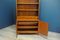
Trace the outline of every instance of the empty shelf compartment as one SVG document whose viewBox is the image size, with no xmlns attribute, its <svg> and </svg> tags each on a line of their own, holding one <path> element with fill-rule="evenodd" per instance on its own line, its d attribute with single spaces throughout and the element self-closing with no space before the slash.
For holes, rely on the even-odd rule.
<svg viewBox="0 0 60 40">
<path fill-rule="evenodd" d="M 36 33 L 37 35 L 38 31 L 17 31 L 18 34 L 23 33 L 25 34 Z"/>
<path fill-rule="evenodd" d="M 17 14 L 19 16 L 38 16 L 38 12 L 36 11 L 37 12 L 31 11 L 18 11 Z"/>
<path fill-rule="evenodd" d="M 26 28 L 24 29 L 29 28 L 38 28 L 38 26 L 17 26 L 17 28 Z"/>
<path fill-rule="evenodd" d="M 19 28 L 16 30 L 21 31 L 38 31 L 38 28 Z"/>
<path fill-rule="evenodd" d="M 18 20 L 17 24 L 20 26 L 38 26 L 38 22 L 19 22 Z"/>
<path fill-rule="evenodd" d="M 27 5 L 21 4 L 19 5 L 17 5 L 17 9 L 38 9 L 38 5 L 33 5 L 31 4 L 29 5 L 25 4 Z"/>
</svg>

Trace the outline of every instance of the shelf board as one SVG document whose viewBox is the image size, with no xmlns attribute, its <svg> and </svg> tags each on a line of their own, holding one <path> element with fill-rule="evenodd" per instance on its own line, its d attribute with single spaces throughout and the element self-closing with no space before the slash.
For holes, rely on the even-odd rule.
<svg viewBox="0 0 60 40">
<path fill-rule="evenodd" d="M 36 26 L 17 26 L 17 28 L 25 28 L 23 29 L 28 28 L 39 28 Z"/>
<path fill-rule="evenodd" d="M 18 35 L 20 33 L 29 33 L 27 34 L 32 33 L 38 33 L 38 31 L 17 31 Z"/>
<path fill-rule="evenodd" d="M 16 9 L 19 11 L 38 11 L 38 9 Z"/>
<path fill-rule="evenodd" d="M 17 3 L 18 4 L 40 4 L 38 3 L 19 3 L 21 2 Z"/>
<path fill-rule="evenodd" d="M 17 16 L 17 19 L 38 19 L 38 16 Z"/>
<path fill-rule="evenodd" d="M 23 25 L 33 25 L 39 23 L 37 22 L 18 22 L 18 24 Z"/>
<path fill-rule="evenodd" d="M 38 19 L 17 19 L 17 21 L 38 21 Z"/>
</svg>

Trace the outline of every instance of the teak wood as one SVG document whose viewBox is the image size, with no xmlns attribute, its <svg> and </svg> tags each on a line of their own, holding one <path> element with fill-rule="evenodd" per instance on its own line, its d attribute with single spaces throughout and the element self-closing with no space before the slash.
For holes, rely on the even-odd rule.
<svg viewBox="0 0 60 40">
<path fill-rule="evenodd" d="M 16 31 L 17 35 L 20 34 L 42 34 L 47 36 L 48 34 L 48 23 L 47 22 L 43 22 L 39 20 L 40 12 L 40 0 L 16 0 Z"/>
</svg>

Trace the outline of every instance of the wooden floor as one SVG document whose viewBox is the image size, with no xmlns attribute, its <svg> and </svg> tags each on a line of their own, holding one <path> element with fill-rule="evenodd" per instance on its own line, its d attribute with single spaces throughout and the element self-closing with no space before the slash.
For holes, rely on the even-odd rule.
<svg viewBox="0 0 60 40">
<path fill-rule="evenodd" d="M 47 39 L 44 38 L 40 35 L 19 35 L 17 36 L 17 40 L 56 40 L 60 40 L 60 33 L 50 32 L 49 33 L 49 34 L 47 38 Z M 14 25 L 7 27 L 3 29 L 0 29 L 0 40 L 16 40 L 16 26 Z"/>
</svg>

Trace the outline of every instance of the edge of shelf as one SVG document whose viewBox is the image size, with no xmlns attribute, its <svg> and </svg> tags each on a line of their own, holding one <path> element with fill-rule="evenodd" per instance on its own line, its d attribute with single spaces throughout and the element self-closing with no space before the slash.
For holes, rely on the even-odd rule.
<svg viewBox="0 0 60 40">
<path fill-rule="evenodd" d="M 38 9 L 16 9 L 19 11 L 38 11 Z"/>
<path fill-rule="evenodd" d="M 19 4 L 40 4 L 38 3 L 16 3 Z"/>
</svg>

